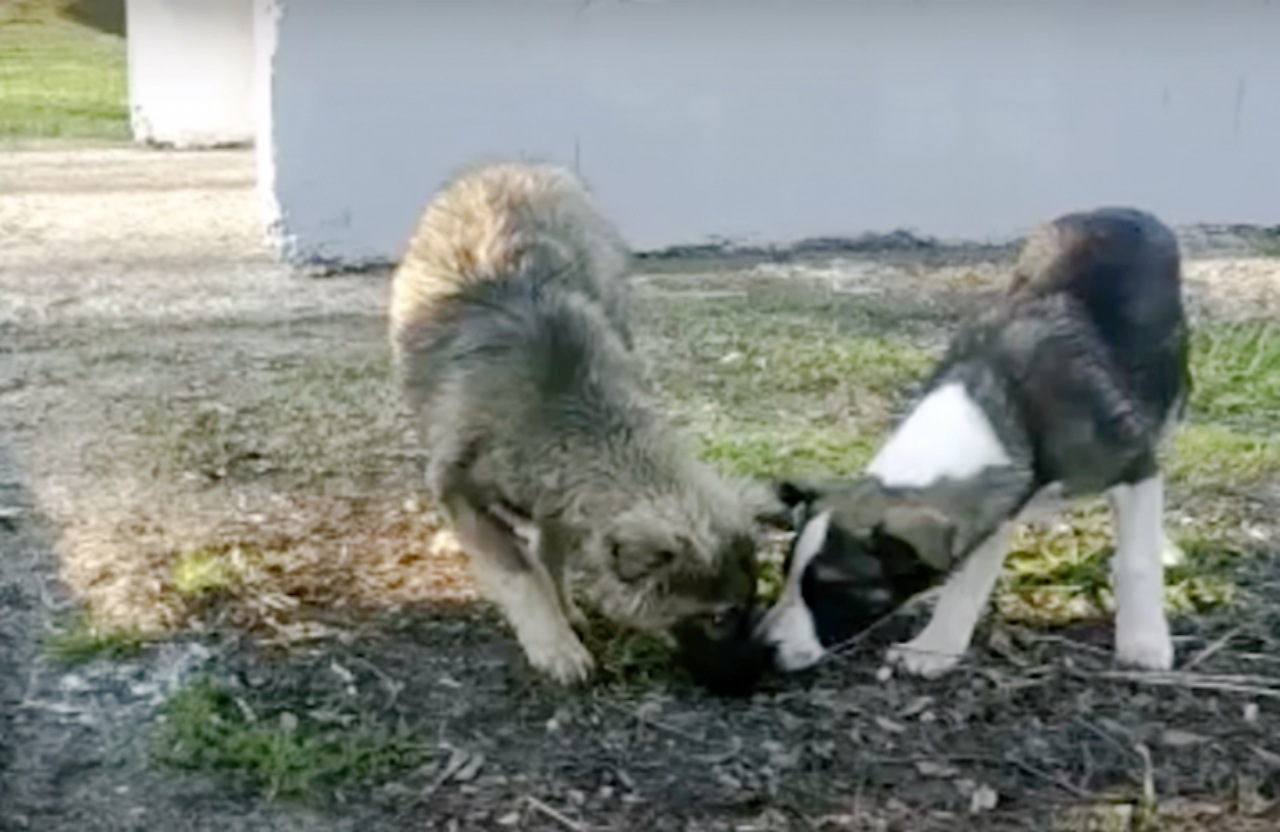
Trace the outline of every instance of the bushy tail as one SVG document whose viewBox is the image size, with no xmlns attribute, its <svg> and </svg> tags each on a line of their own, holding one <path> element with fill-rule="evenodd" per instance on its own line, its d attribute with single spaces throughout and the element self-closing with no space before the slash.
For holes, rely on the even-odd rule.
<svg viewBox="0 0 1280 832">
<path fill-rule="evenodd" d="M 457 177 L 437 194 L 424 212 L 393 281 L 390 315 L 392 342 L 399 353 L 411 348 L 414 330 L 431 319 L 443 303 L 477 283 L 512 277 L 559 281 L 594 298 L 622 331 L 626 325 L 622 279 L 628 260 L 627 250 L 612 225 L 602 216 L 579 180 L 571 172 L 554 166 L 508 162 L 477 167 Z"/>
</svg>

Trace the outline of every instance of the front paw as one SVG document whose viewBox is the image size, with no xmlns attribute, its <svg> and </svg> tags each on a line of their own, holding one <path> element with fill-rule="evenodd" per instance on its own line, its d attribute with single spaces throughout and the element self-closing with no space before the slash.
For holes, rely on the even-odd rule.
<svg viewBox="0 0 1280 832">
<path fill-rule="evenodd" d="M 887 652 L 887 662 L 911 675 L 926 679 L 938 678 L 952 671 L 960 662 L 963 651 L 928 643 L 919 638 L 894 646 Z"/>
<path fill-rule="evenodd" d="M 569 685 L 583 682 L 589 678 L 595 663 L 591 654 L 579 640 L 575 637 L 548 644 L 542 644 L 526 647 L 526 654 L 531 665 L 537 670 L 560 684 Z"/>
<path fill-rule="evenodd" d="M 1146 627 L 1121 627 L 1117 628 L 1116 647 L 1116 661 L 1123 665 L 1143 670 L 1154 671 L 1167 671 L 1172 669 L 1174 662 L 1174 650 L 1167 623 L 1163 618 L 1157 622 L 1150 622 Z"/>
</svg>

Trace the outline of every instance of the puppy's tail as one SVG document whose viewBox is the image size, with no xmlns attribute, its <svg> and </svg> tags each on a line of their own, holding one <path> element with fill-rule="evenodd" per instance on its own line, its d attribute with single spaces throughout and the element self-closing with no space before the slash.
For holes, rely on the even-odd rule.
<svg viewBox="0 0 1280 832">
<path fill-rule="evenodd" d="M 625 327 L 622 278 L 628 262 L 627 250 L 612 225 L 603 217 L 579 180 L 569 171 L 549 165 L 508 162 L 479 166 L 457 177 L 437 194 L 424 212 L 392 283 L 390 325 L 393 344 L 399 354 L 412 347 L 413 332 L 440 312 L 440 306 L 477 284 L 500 279 L 559 281 L 594 298 L 621 329 Z"/>
</svg>

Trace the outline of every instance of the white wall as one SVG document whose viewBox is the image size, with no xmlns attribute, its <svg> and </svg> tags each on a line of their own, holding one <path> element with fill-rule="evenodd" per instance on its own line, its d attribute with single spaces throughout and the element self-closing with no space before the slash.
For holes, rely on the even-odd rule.
<svg viewBox="0 0 1280 832">
<path fill-rule="evenodd" d="M 355 263 L 396 258 L 430 191 L 456 166 L 490 154 L 523 154 L 578 166 L 633 244 L 642 249 L 728 238 L 744 242 L 785 243 L 808 237 L 908 229 L 945 238 L 1004 239 L 1055 213 L 1105 203 L 1129 203 L 1153 209 L 1170 222 L 1280 222 L 1280 3 L 1258 0 L 1089 2 L 1085 0 L 783 2 L 779 0 L 455 0 L 260 0 L 264 108 L 258 134 L 265 202 L 287 258 Z"/>
<path fill-rule="evenodd" d="M 127 0 L 127 37 L 132 131 L 135 139 L 180 147 L 204 147 L 248 142 L 254 140 L 253 87 L 254 81 L 253 0 Z"/>
</svg>

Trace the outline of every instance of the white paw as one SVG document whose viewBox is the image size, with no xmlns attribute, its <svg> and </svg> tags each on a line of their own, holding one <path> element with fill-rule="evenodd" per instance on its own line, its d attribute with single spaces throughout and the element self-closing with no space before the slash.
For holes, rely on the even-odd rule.
<svg viewBox="0 0 1280 832">
<path fill-rule="evenodd" d="M 572 684 L 584 681 L 589 677 L 594 666 L 594 660 L 591 654 L 575 636 L 552 643 L 544 643 L 526 646 L 526 654 L 531 665 L 537 670 L 562 684 Z"/>
<path fill-rule="evenodd" d="M 899 668 L 911 675 L 928 679 L 939 678 L 952 670 L 959 664 L 964 650 L 954 650 L 934 644 L 925 643 L 918 639 L 894 646 L 888 651 L 887 659 L 890 664 Z"/>
<path fill-rule="evenodd" d="M 1117 632 L 1116 645 L 1116 659 L 1120 664 L 1144 670 L 1165 671 L 1172 669 L 1174 660 L 1174 650 L 1166 622 L 1161 620 L 1159 624 L 1145 628 L 1119 628 Z"/>
</svg>

